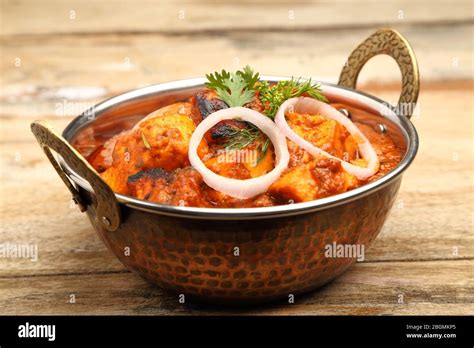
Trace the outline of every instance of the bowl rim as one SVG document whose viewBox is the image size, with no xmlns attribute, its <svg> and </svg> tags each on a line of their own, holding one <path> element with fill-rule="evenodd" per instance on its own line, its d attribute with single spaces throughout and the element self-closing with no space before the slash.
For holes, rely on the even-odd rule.
<svg viewBox="0 0 474 348">
<path fill-rule="evenodd" d="M 367 93 L 338 85 L 316 80 L 312 80 L 320 84 L 324 94 L 343 96 L 348 99 L 362 104 L 380 115 L 380 117 L 388 118 L 397 125 L 404 135 L 407 145 L 406 153 L 398 165 L 384 176 L 372 182 L 346 192 L 328 197 L 306 202 L 268 207 L 238 208 L 209 208 L 174 206 L 161 204 L 142 200 L 129 196 L 115 193 L 116 199 L 120 204 L 130 208 L 161 215 L 199 219 L 223 220 L 258 219 L 298 215 L 330 208 L 353 201 L 373 193 L 395 181 L 408 167 L 412 162 L 418 150 L 419 144 L 418 135 L 414 126 L 406 116 L 397 114 L 395 107 L 380 99 Z M 72 120 L 64 130 L 62 134 L 65 139 L 69 141 L 78 130 L 94 120 L 110 108 L 115 107 L 119 104 L 161 94 L 204 86 L 205 78 L 193 78 L 156 84 L 132 90 L 110 98 L 94 106 Z M 94 195 L 92 188 L 88 182 L 73 170 L 61 156 L 57 155 L 58 162 L 73 183 Z M 290 78 L 283 76 L 268 76 L 261 76 L 262 80 L 273 82 Z M 91 111 L 95 118 L 90 119 Z"/>
</svg>

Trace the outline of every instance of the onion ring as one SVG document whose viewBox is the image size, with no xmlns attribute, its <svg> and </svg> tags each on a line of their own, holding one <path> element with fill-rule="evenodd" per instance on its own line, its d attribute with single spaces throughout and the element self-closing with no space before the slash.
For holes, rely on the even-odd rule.
<svg viewBox="0 0 474 348">
<path fill-rule="evenodd" d="M 376 152 L 368 140 L 355 124 L 336 109 L 326 103 L 307 97 L 290 98 L 281 105 L 275 117 L 275 123 L 286 136 L 296 144 L 314 156 L 320 155 L 337 160 L 347 172 L 355 176 L 359 179 L 364 180 L 376 174 L 380 165 Z M 318 114 L 334 120 L 344 126 L 347 130 L 354 138 L 358 145 L 359 150 L 362 156 L 367 162 L 367 167 L 363 167 L 357 166 L 334 156 L 315 146 L 295 133 L 288 124 L 285 117 L 286 112 L 290 107 L 296 112 L 312 114 Z"/>
<path fill-rule="evenodd" d="M 209 115 L 197 126 L 192 135 L 190 141 L 188 154 L 191 165 L 201 174 L 205 183 L 212 188 L 235 198 L 242 199 L 248 199 L 267 191 L 268 187 L 279 178 L 282 172 L 287 168 L 289 161 L 289 154 L 286 139 L 282 132 L 278 128 L 268 117 L 254 110 L 243 107 L 234 107 L 220 110 Z M 243 180 L 225 177 L 217 174 L 207 168 L 197 154 L 197 149 L 206 132 L 215 125 L 220 122 L 229 119 L 240 119 L 252 123 L 268 136 L 274 147 L 276 156 L 276 164 L 273 170 L 259 177 Z"/>
</svg>

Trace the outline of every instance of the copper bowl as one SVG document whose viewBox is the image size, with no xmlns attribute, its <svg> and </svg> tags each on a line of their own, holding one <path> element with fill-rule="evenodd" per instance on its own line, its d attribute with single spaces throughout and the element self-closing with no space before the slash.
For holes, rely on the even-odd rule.
<svg viewBox="0 0 474 348">
<path fill-rule="evenodd" d="M 49 159 L 71 192 L 80 209 L 86 212 L 94 229 L 113 254 L 128 268 L 152 283 L 189 298 L 230 303 L 251 303 L 285 298 L 315 289 L 338 276 L 357 260 L 353 257 L 337 258 L 325 257 L 325 246 L 335 243 L 339 245 L 363 245 L 366 249 L 379 233 L 400 187 L 402 175 L 415 157 L 418 146 L 417 134 L 409 118 L 417 100 L 419 88 L 417 63 L 410 46 L 398 32 L 390 29 L 380 29 L 355 49 L 343 69 L 338 86 L 321 82 L 323 91 L 331 102 L 341 102 L 363 112 L 357 113 L 356 120 L 375 125 L 383 124 L 387 132 L 404 152 L 404 157 L 395 169 L 374 182 L 342 194 L 309 202 L 274 207 L 226 209 L 200 208 L 161 205 L 114 193 L 78 151 L 71 146 L 80 138 L 98 136 L 107 124 L 130 120 L 131 115 L 137 120 L 163 105 L 186 98 L 203 87 L 204 78 L 160 84 L 132 91 L 105 101 L 73 120 L 60 136 L 44 122 L 39 121 L 32 124 L 32 130 Z M 399 104 L 394 107 L 383 101 L 354 89 L 359 71 L 372 56 L 383 53 L 389 54 L 396 60 L 402 71 L 403 85 Z M 264 77 L 271 82 L 282 77 Z M 51 149 L 59 155 L 53 157 Z"/>
</svg>

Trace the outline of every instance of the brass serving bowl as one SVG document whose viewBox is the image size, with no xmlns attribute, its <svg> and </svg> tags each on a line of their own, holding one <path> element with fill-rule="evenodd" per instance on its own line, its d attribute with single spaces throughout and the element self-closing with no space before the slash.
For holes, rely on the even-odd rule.
<svg viewBox="0 0 474 348">
<path fill-rule="evenodd" d="M 71 145 L 79 136 L 93 136 L 100 127 L 134 115 L 139 118 L 164 105 L 187 98 L 203 87 L 204 79 L 193 79 L 160 84 L 132 91 L 105 101 L 72 121 L 61 136 L 42 121 L 32 123 L 32 131 L 56 170 L 67 186 L 81 210 L 86 212 L 98 235 L 116 257 L 128 268 L 152 283 L 192 298 L 232 303 L 268 301 L 302 293 L 317 288 L 338 276 L 357 260 L 353 257 L 339 258 L 325 257 L 325 246 L 334 243 L 338 245 L 357 244 L 368 247 L 380 231 L 397 194 L 403 173 L 415 157 L 418 146 L 417 134 L 409 118 L 417 100 L 419 89 L 418 69 L 415 57 L 408 43 L 397 31 L 381 28 L 353 51 L 342 71 L 338 86 L 321 82 L 323 92 L 331 102 L 339 102 L 368 112 L 354 120 L 372 124 L 383 124 L 387 132 L 404 152 L 404 157 L 396 168 L 378 180 L 348 192 L 309 202 L 274 207 L 225 209 L 199 208 L 161 205 L 114 193 L 87 161 Z M 396 108 L 374 97 L 355 90 L 357 77 L 364 64 L 376 54 L 388 54 L 396 60 L 402 71 L 403 85 L 399 103 Z M 282 77 L 264 77 L 271 82 Z M 60 156 L 53 157 L 51 148 Z"/>
</svg>

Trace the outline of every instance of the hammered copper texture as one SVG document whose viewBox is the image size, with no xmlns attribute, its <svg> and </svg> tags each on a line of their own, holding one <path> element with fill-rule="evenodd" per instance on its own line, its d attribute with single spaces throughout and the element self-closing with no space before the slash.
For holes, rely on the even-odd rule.
<svg viewBox="0 0 474 348">
<path fill-rule="evenodd" d="M 123 222 L 117 230 L 112 232 L 106 230 L 96 221 L 94 204 L 89 205 L 88 215 L 98 234 L 109 248 L 125 266 L 150 282 L 190 298 L 217 302 L 250 303 L 268 301 L 286 297 L 290 294 L 299 294 L 321 286 L 339 275 L 355 262 L 356 258 L 328 258 L 324 256 L 325 245 L 335 242 L 339 244 L 364 244 L 366 249 L 379 233 L 396 196 L 401 181 L 401 177 L 378 191 L 345 204 L 320 211 L 297 216 L 258 220 L 235 221 L 199 220 L 163 216 L 128 208 L 123 209 Z M 234 247 L 239 247 L 240 255 L 234 256 Z M 127 247 L 130 251 L 130 257 L 124 254 Z"/>
</svg>

